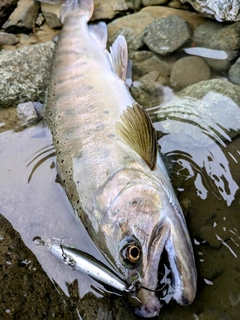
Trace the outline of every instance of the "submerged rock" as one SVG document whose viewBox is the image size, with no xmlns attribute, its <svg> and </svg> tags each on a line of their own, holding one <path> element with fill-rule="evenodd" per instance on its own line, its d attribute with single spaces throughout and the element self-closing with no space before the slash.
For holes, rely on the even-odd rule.
<svg viewBox="0 0 240 320">
<path fill-rule="evenodd" d="M 182 46 L 185 43 L 191 39 L 191 31 L 189 26 L 187 22 L 178 16 L 170 16 L 155 21 L 147 26 L 144 31 L 143 35 L 143 39 L 144 43 L 148 46 L 150 50 L 161 55 L 168 55 L 172 53 Z"/>
<path fill-rule="evenodd" d="M 195 10 L 202 14 L 203 15 L 211 18 L 215 18 L 218 21 L 235 21 L 240 20 L 240 5 L 239 1 L 219 0 L 207 0 L 203 1 L 197 0 L 179 0 L 183 3 L 187 2 L 191 4 Z"/>
<path fill-rule="evenodd" d="M 185 57 L 181 59 L 180 59 L 173 65 L 171 73 L 170 80 L 171 86 L 177 90 L 182 89 L 188 86 L 210 78 L 211 72 L 209 67 L 203 59 L 199 57 Z"/>
<path fill-rule="evenodd" d="M 197 28 L 194 33 L 194 42 L 197 47 L 210 48 L 210 49 L 219 50 L 220 53 L 226 53 L 226 59 L 219 59 L 217 53 L 215 58 L 206 58 L 207 63 L 215 70 L 221 72 L 228 71 L 231 65 L 231 61 L 238 57 L 240 52 L 240 23 L 238 22 L 233 24 L 227 25 L 212 21 L 208 21 L 207 23 L 203 24 Z"/>
<path fill-rule="evenodd" d="M 13 51 L 2 51 L 0 57 L 0 107 L 6 107 L 15 106 L 19 103 L 30 101 L 37 101 L 44 102 L 46 90 L 50 73 L 50 69 L 54 45 L 51 41 L 47 43 L 29 46 Z"/>
<path fill-rule="evenodd" d="M 198 125 L 200 124 L 206 131 L 214 129 L 213 139 L 216 138 L 215 134 L 219 135 L 225 141 L 233 138 L 240 134 L 240 93 L 239 86 L 233 84 L 228 81 L 217 79 L 212 79 L 214 80 L 203 81 L 188 87 L 179 92 L 173 99 L 163 105 L 164 109 L 160 108 L 158 116 L 160 118 L 168 119 L 168 110 L 170 110 L 170 118 L 174 112 L 181 115 L 181 118 L 185 118 L 189 121 L 193 121 L 197 125 L 188 127 L 189 132 L 184 132 L 186 146 L 206 146 L 209 142 L 209 137 L 206 135 L 200 138 L 197 132 L 199 129 Z M 179 143 L 183 143 L 181 133 L 183 129 L 174 123 L 166 121 L 165 126 L 166 132 L 175 133 L 175 139 L 179 139 Z"/>
</svg>

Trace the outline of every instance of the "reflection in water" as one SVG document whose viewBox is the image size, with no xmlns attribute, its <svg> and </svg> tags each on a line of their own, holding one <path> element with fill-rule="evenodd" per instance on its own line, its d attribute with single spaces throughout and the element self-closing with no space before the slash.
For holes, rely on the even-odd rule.
<svg viewBox="0 0 240 320">
<path fill-rule="evenodd" d="M 177 163 L 182 168 L 178 170 L 177 175 L 185 175 L 185 179 L 194 178 L 194 183 L 197 194 L 203 199 L 207 199 L 207 195 L 210 189 L 218 198 L 222 198 L 226 201 L 228 206 L 230 206 L 239 187 L 233 178 L 229 168 L 229 161 L 221 148 L 226 146 L 225 141 L 231 141 L 231 137 L 240 131 L 240 109 L 232 100 L 217 93 L 210 92 L 200 100 L 188 97 L 180 98 L 176 97 L 169 102 L 161 106 L 158 111 L 158 122 L 155 122 L 155 128 L 165 134 L 159 141 L 162 153 L 168 156 L 174 156 L 173 163 Z M 237 157 L 231 154 L 229 155 L 237 163 Z"/>
</svg>

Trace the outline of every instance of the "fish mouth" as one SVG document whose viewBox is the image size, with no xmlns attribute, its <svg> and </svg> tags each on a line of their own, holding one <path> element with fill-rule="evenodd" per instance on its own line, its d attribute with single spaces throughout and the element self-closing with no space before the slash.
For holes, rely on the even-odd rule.
<svg viewBox="0 0 240 320">
<path fill-rule="evenodd" d="M 151 248 L 150 253 L 143 264 L 143 269 L 142 286 L 136 294 L 136 297 L 142 302 L 135 306 L 134 312 L 140 316 L 148 318 L 153 317 L 158 315 L 163 304 L 167 304 L 173 298 L 179 305 L 188 305 L 193 302 L 196 292 L 196 284 L 197 276 L 194 257 L 192 247 L 185 224 L 185 220 L 182 224 L 182 217 L 176 216 L 172 219 L 169 219 L 156 230 L 155 237 L 155 241 L 151 243 Z"/>
</svg>

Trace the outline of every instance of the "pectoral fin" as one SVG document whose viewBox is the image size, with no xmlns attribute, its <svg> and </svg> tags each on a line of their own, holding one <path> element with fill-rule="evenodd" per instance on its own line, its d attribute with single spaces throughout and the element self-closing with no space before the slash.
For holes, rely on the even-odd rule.
<svg viewBox="0 0 240 320">
<path fill-rule="evenodd" d="M 124 112 L 121 117 L 121 122 L 116 122 L 116 128 L 117 132 L 126 143 L 142 157 L 151 170 L 155 169 L 157 158 L 157 137 L 156 132 L 152 124 L 151 120 L 143 108 L 139 104 L 135 102 L 132 107 L 128 107 Z"/>
</svg>

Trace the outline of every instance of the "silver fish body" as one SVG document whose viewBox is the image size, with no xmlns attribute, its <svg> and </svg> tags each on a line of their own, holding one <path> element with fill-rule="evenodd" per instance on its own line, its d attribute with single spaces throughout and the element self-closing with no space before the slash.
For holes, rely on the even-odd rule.
<svg viewBox="0 0 240 320">
<path fill-rule="evenodd" d="M 196 271 L 193 252 L 184 217 L 171 185 L 165 168 L 158 151 L 156 133 L 149 118 L 141 107 L 134 101 L 125 83 L 127 64 L 127 46 L 124 38 L 120 35 L 113 44 L 109 54 L 106 49 L 107 33 L 105 24 L 101 23 L 91 26 L 87 23 L 93 13 L 93 0 L 72 0 L 63 5 L 62 13 L 63 27 L 55 51 L 51 80 L 44 116 L 52 133 L 57 155 L 57 165 L 60 178 L 73 207 L 93 240 L 118 269 L 120 275 L 128 281 L 130 286 L 137 272 L 141 275 L 142 286 L 151 290 L 140 288 L 131 295 L 138 298 L 130 299 L 135 306 L 135 313 L 145 317 L 153 317 L 159 313 L 161 304 L 154 290 L 158 287 L 159 266 L 166 262 L 171 270 L 173 292 L 171 297 L 179 303 L 185 305 L 193 301 L 196 291 Z"/>
</svg>

